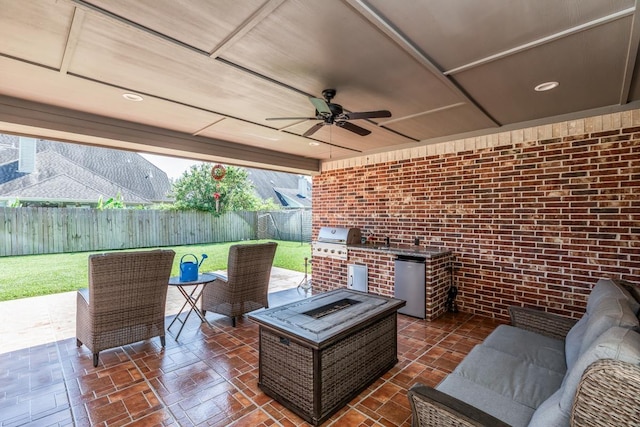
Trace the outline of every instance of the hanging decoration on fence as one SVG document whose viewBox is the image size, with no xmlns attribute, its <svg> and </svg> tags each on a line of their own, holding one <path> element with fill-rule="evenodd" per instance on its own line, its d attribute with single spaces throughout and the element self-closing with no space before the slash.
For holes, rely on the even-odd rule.
<svg viewBox="0 0 640 427">
<path fill-rule="evenodd" d="M 220 164 L 217 164 L 212 167 L 211 174 L 212 179 L 216 181 L 216 190 L 213 195 L 215 199 L 216 207 L 216 212 L 219 212 L 220 208 L 220 186 L 221 188 L 220 182 L 226 174 L 226 170 L 224 166 Z"/>
</svg>

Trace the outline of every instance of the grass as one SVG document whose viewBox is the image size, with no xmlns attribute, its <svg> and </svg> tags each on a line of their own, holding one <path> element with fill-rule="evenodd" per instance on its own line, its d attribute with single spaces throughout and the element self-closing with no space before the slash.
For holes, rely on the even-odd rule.
<svg viewBox="0 0 640 427">
<path fill-rule="evenodd" d="M 76 290 L 87 286 L 88 280 L 88 256 L 93 253 L 116 252 L 118 251 L 89 252 L 22 256 L 6 257 L 0 258 L 0 301 L 4 301 L 35 296 L 45 295 Z M 186 254 L 193 254 L 200 258 L 204 252 L 208 257 L 202 264 L 199 271 L 203 272 L 227 269 L 226 265 L 229 246 L 240 242 L 231 242 L 203 245 L 192 245 L 171 247 L 176 253 L 171 276 L 179 276 L 179 263 L 182 256 Z M 278 245 L 274 261 L 274 266 L 296 271 L 304 272 L 304 257 L 311 258 L 310 244 L 306 243 L 283 241 L 277 241 Z M 251 241 L 251 243 L 266 242 L 267 240 L 261 241 Z M 308 272 L 312 272 L 309 263 Z"/>
</svg>

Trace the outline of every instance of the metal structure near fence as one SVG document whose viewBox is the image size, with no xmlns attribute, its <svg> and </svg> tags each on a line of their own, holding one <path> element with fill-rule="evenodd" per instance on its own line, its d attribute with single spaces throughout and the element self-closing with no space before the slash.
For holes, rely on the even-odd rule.
<svg viewBox="0 0 640 427">
<path fill-rule="evenodd" d="M 230 212 L 217 217 L 205 212 L 119 209 L 100 210 L 83 208 L 42 208 L 28 207 L 16 208 L 0 207 L 0 225 L 2 229 L 0 236 L 0 256 L 7 256 L 126 249 L 216 243 L 260 239 L 271 239 L 306 242 L 311 242 L 311 210 L 289 210 L 266 212 Z"/>
<path fill-rule="evenodd" d="M 296 210 L 288 210 L 265 212 L 258 213 L 257 218 L 257 239 L 274 239 L 288 241 L 311 242 L 311 234 L 312 212 L 310 209 L 298 209 Z"/>
</svg>

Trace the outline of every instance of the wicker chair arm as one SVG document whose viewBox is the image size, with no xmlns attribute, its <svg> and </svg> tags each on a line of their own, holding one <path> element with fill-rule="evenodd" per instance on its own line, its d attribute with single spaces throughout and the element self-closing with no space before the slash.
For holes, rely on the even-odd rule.
<svg viewBox="0 0 640 427">
<path fill-rule="evenodd" d="M 508 427 L 509 425 L 477 408 L 439 391 L 427 386 L 420 384 L 415 384 L 408 392 L 408 397 L 411 405 L 412 413 L 412 427 L 443 426 L 458 426 L 479 427 L 483 426 L 498 427 Z"/>
<path fill-rule="evenodd" d="M 586 369 L 578 386 L 572 409 L 570 425 L 574 427 L 593 426 L 640 426 L 640 366 L 618 360 L 602 359 L 593 363 Z"/>
<path fill-rule="evenodd" d="M 577 321 L 576 319 L 569 318 L 531 308 L 513 306 L 509 308 L 512 326 L 531 331 L 550 337 L 564 340 L 569 330 L 574 326 Z"/>
<path fill-rule="evenodd" d="M 215 277 L 215 281 L 219 280 L 222 281 L 227 282 L 228 280 L 228 276 L 224 274 L 218 273 L 206 273 L 208 274 Z"/>
</svg>

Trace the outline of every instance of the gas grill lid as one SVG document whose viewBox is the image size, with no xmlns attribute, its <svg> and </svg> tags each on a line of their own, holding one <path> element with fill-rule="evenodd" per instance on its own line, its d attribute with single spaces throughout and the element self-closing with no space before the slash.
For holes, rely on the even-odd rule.
<svg viewBox="0 0 640 427">
<path fill-rule="evenodd" d="M 350 228 L 328 227 L 322 227 L 320 228 L 317 241 L 325 243 L 346 244 L 360 244 L 361 232 L 359 228 Z"/>
</svg>

